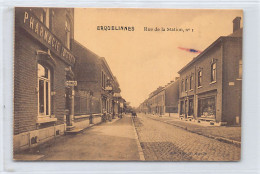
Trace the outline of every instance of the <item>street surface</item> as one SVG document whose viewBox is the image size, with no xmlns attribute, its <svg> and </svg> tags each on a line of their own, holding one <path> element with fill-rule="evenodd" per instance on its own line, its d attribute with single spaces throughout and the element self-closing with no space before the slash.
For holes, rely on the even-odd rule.
<svg viewBox="0 0 260 174">
<path fill-rule="evenodd" d="M 94 126 L 86 130 L 79 134 L 75 135 L 69 135 L 63 136 L 56 140 L 54 144 L 47 148 L 41 149 L 39 153 L 45 156 L 39 160 L 121 160 L 140 160 L 132 121 L 130 116 L 126 116 L 121 119 L 110 122 L 103 123 L 99 125 Z"/>
<path fill-rule="evenodd" d="M 189 132 L 185 130 L 166 123 L 155 120 L 150 118 L 143 114 L 138 114 L 137 118 L 133 119 L 136 126 L 137 132 L 144 154 L 145 160 L 148 161 L 236 161 L 240 160 L 240 148 L 233 145 L 218 141 L 204 136 Z"/>
<path fill-rule="evenodd" d="M 22 154 L 17 154 L 18 158 L 30 160 L 80 160 L 131 161 L 206 161 L 236 161 L 240 160 L 240 147 L 200 135 L 193 133 L 181 128 L 154 119 L 144 114 L 137 114 L 137 118 L 134 118 L 134 125 L 130 115 L 126 115 L 121 119 L 113 119 L 113 121 L 100 124 L 87 129 L 76 135 L 71 135 L 61 136 L 47 146 L 41 146 L 28 153 Z"/>
</svg>

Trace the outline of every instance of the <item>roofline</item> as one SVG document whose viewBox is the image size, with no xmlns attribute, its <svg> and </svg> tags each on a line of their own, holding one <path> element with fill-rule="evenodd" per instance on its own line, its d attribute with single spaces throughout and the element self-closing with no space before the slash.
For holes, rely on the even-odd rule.
<svg viewBox="0 0 260 174">
<path fill-rule="evenodd" d="M 73 42 L 74 42 L 83 48 L 92 53 L 97 57 L 99 58 L 101 57 L 86 47 L 76 40 L 74 38 Z"/>
<path fill-rule="evenodd" d="M 224 38 L 226 36 L 222 36 L 220 37 L 216 40 L 209 46 L 201 53 L 196 57 L 194 58 L 187 64 L 181 69 L 178 71 L 178 75 L 179 74 L 185 70 L 190 66 L 204 55 L 208 50 L 212 48 Z"/>
<path fill-rule="evenodd" d="M 193 59 L 181 69 L 178 71 L 178 75 L 179 74 L 181 73 L 189 67 L 195 62 L 203 56 L 207 51 L 215 46 L 220 42 L 224 40 L 222 39 L 233 38 L 243 38 L 241 37 L 225 36 L 221 36 L 216 40 L 201 53 L 196 57 Z"/>
<path fill-rule="evenodd" d="M 105 63 L 105 67 L 106 66 L 114 81 L 118 81 L 116 80 L 115 80 L 114 76 L 105 58 L 104 57 L 100 57 L 100 59 Z"/>
</svg>

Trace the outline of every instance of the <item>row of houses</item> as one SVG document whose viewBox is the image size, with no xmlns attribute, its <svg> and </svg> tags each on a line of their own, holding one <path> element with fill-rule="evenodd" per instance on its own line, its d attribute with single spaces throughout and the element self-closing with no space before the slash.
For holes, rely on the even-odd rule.
<svg viewBox="0 0 260 174">
<path fill-rule="evenodd" d="M 117 79 L 113 74 L 105 58 L 97 55 L 82 45 L 78 42 L 74 40 L 74 9 L 66 8 L 15 8 L 15 41 L 14 64 L 14 123 L 13 130 L 14 136 L 13 141 L 14 147 L 14 151 L 17 151 L 36 146 L 59 135 L 76 132 L 81 130 L 92 124 L 100 123 L 104 115 L 116 118 L 123 112 L 125 101 L 120 94 L 121 90 Z"/>
<path fill-rule="evenodd" d="M 163 87 L 161 86 L 149 94 L 149 98 L 147 99 L 142 103 L 140 105 L 138 108 L 138 111 L 146 114 L 149 113 L 149 114 L 162 115 L 174 113 L 177 113 L 178 111 L 178 104 L 179 92 L 178 94 L 179 86 L 179 78 L 175 78 L 175 81 L 172 81 Z"/>
<path fill-rule="evenodd" d="M 206 122 L 216 125 L 240 125 L 241 121 L 241 107 L 242 99 L 241 101 L 242 89 L 242 29 L 240 26 L 241 17 L 236 17 L 233 21 L 233 33 L 227 36 L 221 36 L 196 57 L 194 58 L 178 72 L 180 77 L 174 83 L 178 83 L 178 87 L 174 88 L 175 92 L 173 96 L 172 92 L 167 94 L 167 85 L 164 87 L 160 87 L 150 94 L 149 98 L 144 101 L 139 107 L 139 111 L 149 113 L 162 115 L 166 113 L 177 112 L 177 110 L 167 111 L 168 101 L 169 99 L 172 103 L 171 107 L 174 108 L 178 104 L 178 114 L 180 119 L 189 121 Z"/>
</svg>

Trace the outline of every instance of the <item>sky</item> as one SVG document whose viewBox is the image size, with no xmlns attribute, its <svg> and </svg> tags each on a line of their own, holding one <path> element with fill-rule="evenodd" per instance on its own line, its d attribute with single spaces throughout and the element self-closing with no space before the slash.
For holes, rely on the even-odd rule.
<svg viewBox="0 0 260 174">
<path fill-rule="evenodd" d="M 177 72 L 200 53 L 189 52 L 178 48 L 189 48 L 201 51 L 205 49 L 220 36 L 225 36 L 231 34 L 233 30 L 233 19 L 238 16 L 242 18 L 243 12 L 240 10 L 213 10 L 171 9 L 115 9 L 79 8 L 75 9 L 74 24 L 74 39 L 101 57 L 105 58 L 113 74 L 118 80 L 121 90 L 121 95 L 129 102 L 131 106 L 136 107 L 148 97 L 150 93 L 160 86 L 164 86 L 169 82 L 179 76 Z M 106 31 L 102 30 L 97 30 L 97 26 L 121 26 L 134 27 L 134 31 L 110 30 Z M 144 31 L 144 27 L 153 28 L 153 31 L 149 31 Z M 176 31 L 176 27 L 178 29 L 182 28 L 184 31 Z M 160 31 L 154 31 L 157 26 Z M 173 29 L 167 32 L 167 28 Z M 163 27 L 166 31 L 162 31 Z"/>
</svg>

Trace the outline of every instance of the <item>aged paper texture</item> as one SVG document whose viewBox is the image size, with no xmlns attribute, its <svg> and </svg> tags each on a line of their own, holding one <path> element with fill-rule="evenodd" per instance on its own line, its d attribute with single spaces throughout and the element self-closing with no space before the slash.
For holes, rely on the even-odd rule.
<svg viewBox="0 0 260 174">
<path fill-rule="evenodd" d="M 14 100 L 13 145 L 13 159 L 24 161 L 55 160 L 120 161 L 239 161 L 241 157 L 241 113 L 242 79 L 242 48 L 243 10 L 183 9 L 137 9 L 115 8 L 43 8 L 15 7 Z"/>
</svg>

